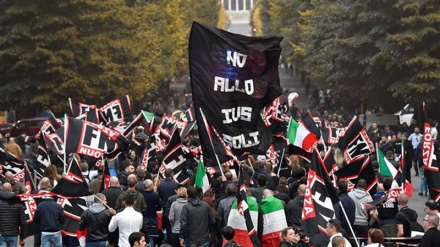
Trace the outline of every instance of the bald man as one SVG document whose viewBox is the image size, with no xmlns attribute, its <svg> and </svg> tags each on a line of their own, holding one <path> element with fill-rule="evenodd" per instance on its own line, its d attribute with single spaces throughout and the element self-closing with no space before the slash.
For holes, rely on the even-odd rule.
<svg viewBox="0 0 440 247">
<path fill-rule="evenodd" d="M 400 212 L 395 216 L 395 220 L 397 227 L 397 237 L 411 237 L 411 232 L 410 221 L 417 221 L 418 215 L 416 211 L 408 207 L 408 203 L 409 199 L 408 195 L 404 193 L 401 193 L 398 198 L 398 205 L 400 208 Z"/>
<path fill-rule="evenodd" d="M 0 246 L 17 246 L 18 241 L 18 236 L 20 233 L 20 244 L 23 244 L 23 240 L 27 235 L 25 208 L 18 200 L 14 200 L 16 194 L 12 192 L 12 185 L 6 181 L 2 186 L 2 191 L 0 191 Z"/>
<path fill-rule="evenodd" d="M 302 221 L 301 219 L 302 215 L 302 211 L 304 203 L 304 197 L 306 189 L 306 185 L 302 184 L 300 184 L 297 191 L 297 195 L 294 199 L 290 200 L 288 204 L 286 206 L 286 217 L 288 225 L 289 226 L 296 228 L 303 228 L 302 225 Z"/>
<path fill-rule="evenodd" d="M 106 196 L 107 201 L 107 205 L 112 208 L 115 208 L 117 199 L 122 192 L 122 190 L 121 190 L 118 177 L 114 176 L 113 175 L 110 179 L 110 183 L 108 189 L 107 189 L 101 192 Z"/>
<path fill-rule="evenodd" d="M 102 191 L 102 194 L 106 196 L 107 201 L 107 205 L 112 208 L 116 209 L 116 203 L 117 199 L 121 194 L 122 192 L 118 177 L 114 176 L 113 175 L 110 179 L 110 183 L 108 189 Z M 119 233 L 118 231 L 114 231 L 113 233 L 110 233 L 108 237 L 109 243 L 111 247 L 116 246 L 118 245 Z"/>
<path fill-rule="evenodd" d="M 43 177 L 40 182 L 40 193 L 42 192 L 49 191 L 53 188 L 52 187 L 50 179 L 47 177 Z"/>
<path fill-rule="evenodd" d="M 5 174 L 5 182 L 7 182 L 11 184 L 13 186 L 15 183 L 13 176 L 13 173 L 11 171 L 7 171 Z"/>
</svg>

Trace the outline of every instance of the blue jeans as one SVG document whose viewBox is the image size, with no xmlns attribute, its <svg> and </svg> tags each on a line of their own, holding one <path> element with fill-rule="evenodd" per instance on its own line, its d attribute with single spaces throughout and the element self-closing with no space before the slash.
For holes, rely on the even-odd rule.
<svg viewBox="0 0 440 247">
<path fill-rule="evenodd" d="M 58 232 L 58 233 L 51 235 L 42 234 L 41 237 L 41 246 L 44 247 L 62 247 L 62 239 L 61 232 Z"/>
<path fill-rule="evenodd" d="M 198 244 L 186 242 L 185 245 L 185 247 L 209 247 L 209 242 L 204 243 L 202 244 Z"/>
<path fill-rule="evenodd" d="M 17 246 L 18 236 L 0 236 L 0 247 L 15 247 Z"/>
<path fill-rule="evenodd" d="M 106 242 L 104 241 L 98 241 L 94 242 L 86 242 L 86 247 L 107 247 Z"/>
</svg>

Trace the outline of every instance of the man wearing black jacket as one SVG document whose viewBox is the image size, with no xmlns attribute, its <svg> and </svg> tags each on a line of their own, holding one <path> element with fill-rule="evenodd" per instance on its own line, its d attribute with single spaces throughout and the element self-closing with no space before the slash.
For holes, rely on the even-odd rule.
<svg viewBox="0 0 440 247">
<path fill-rule="evenodd" d="M 197 187 L 190 186 L 187 190 L 187 192 L 189 199 L 187 204 L 183 206 L 181 214 L 181 220 L 180 241 L 182 246 L 184 245 L 188 246 L 209 247 L 209 229 L 214 225 L 215 221 L 210 212 L 209 205 L 198 197 L 199 193 Z"/>
<path fill-rule="evenodd" d="M 107 210 L 104 205 L 106 201 L 106 196 L 98 192 L 95 196 L 94 202 L 89 208 L 89 209 L 83 212 L 78 228 L 78 230 L 82 231 L 87 229 L 86 244 L 88 246 L 102 247 L 106 247 L 106 242 L 108 238 L 109 233 L 108 228 L 112 215 L 116 214 L 115 210 L 111 208 Z"/>
<path fill-rule="evenodd" d="M 18 239 L 17 237 L 20 233 L 20 245 L 22 245 L 27 233 L 26 223 L 26 219 L 24 207 L 19 201 L 16 197 L 15 193 L 12 192 L 12 188 L 11 184 L 5 182 L 2 187 L 2 191 L 0 191 L 0 246 L 17 246 Z"/>
<path fill-rule="evenodd" d="M 54 201 L 54 199 L 50 197 L 46 197 L 43 201 L 38 204 L 37 209 L 35 213 L 34 220 L 40 226 L 41 236 L 41 242 L 42 246 L 47 246 L 62 247 L 61 227 L 65 221 L 64 211 L 62 207 Z"/>
</svg>

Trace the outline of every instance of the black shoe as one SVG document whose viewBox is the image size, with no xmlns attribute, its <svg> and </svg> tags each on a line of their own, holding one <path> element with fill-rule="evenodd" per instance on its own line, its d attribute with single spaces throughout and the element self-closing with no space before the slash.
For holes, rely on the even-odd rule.
<svg viewBox="0 0 440 247">
<path fill-rule="evenodd" d="M 423 196 L 423 193 L 421 192 L 420 191 L 419 196 Z"/>
</svg>

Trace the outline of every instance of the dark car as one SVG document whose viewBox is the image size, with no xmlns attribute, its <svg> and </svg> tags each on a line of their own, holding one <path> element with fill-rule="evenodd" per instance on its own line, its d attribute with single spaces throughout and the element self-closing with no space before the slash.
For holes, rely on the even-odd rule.
<svg viewBox="0 0 440 247">
<path fill-rule="evenodd" d="M 24 119 L 20 120 L 9 128 L 4 129 L 0 129 L 0 133 L 4 135 L 8 133 L 11 137 L 15 137 L 25 132 L 28 135 L 34 135 L 38 133 L 43 123 L 47 118 L 42 117 L 38 117 L 36 118 Z"/>
<path fill-rule="evenodd" d="M 13 124 L 5 122 L 0 122 L 0 130 L 9 129 L 13 126 Z"/>
</svg>

